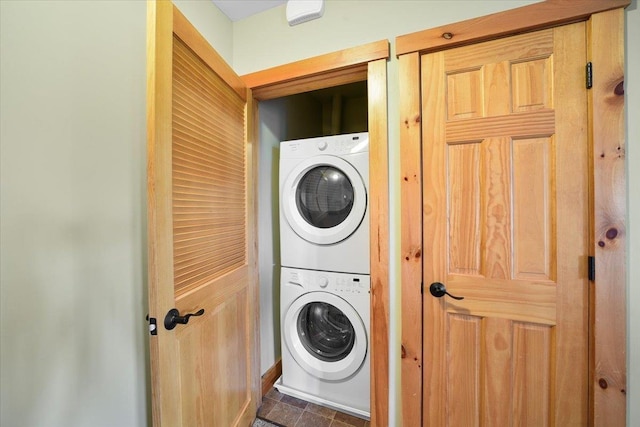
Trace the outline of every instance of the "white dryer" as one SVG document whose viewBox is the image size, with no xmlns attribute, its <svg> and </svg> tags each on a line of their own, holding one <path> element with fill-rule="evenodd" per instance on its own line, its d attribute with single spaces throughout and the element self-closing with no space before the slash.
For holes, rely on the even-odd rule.
<svg viewBox="0 0 640 427">
<path fill-rule="evenodd" d="M 369 139 L 367 132 L 280 142 L 280 228 L 281 266 L 328 271 L 369 274 L 369 224 L 368 201 L 369 166 Z"/>
<path fill-rule="evenodd" d="M 370 374 L 369 325 L 370 301 L 370 277 L 365 275 L 282 268 L 281 277 L 282 376 L 274 385 L 280 392 L 364 418 L 370 417 Z"/>
</svg>

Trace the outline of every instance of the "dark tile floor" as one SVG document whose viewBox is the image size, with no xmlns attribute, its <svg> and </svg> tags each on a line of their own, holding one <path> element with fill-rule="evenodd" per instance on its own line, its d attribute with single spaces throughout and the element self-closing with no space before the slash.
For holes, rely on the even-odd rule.
<svg viewBox="0 0 640 427">
<path fill-rule="evenodd" d="M 283 394 L 272 388 L 263 398 L 261 407 L 258 412 L 259 417 L 286 427 L 370 427 L 369 421 L 289 396 Z"/>
</svg>

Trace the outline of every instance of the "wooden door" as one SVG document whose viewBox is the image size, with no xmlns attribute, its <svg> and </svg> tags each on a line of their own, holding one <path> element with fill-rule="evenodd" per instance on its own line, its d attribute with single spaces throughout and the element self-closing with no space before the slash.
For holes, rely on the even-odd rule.
<svg viewBox="0 0 640 427">
<path fill-rule="evenodd" d="M 424 55 L 421 59 L 423 166 L 423 280 L 424 284 L 423 339 L 423 425 L 428 426 L 585 426 L 588 414 L 588 166 L 585 24 L 579 23 Z M 434 281 L 443 283 L 449 293 L 464 299 L 431 296 L 429 288 Z"/>
<path fill-rule="evenodd" d="M 249 426 L 255 416 L 259 377 L 257 369 L 255 259 L 253 251 L 252 201 L 250 155 L 246 132 L 250 94 L 241 81 L 174 6 L 168 1 L 149 2 L 148 17 L 148 207 L 149 271 L 149 316 L 157 320 L 157 335 L 150 336 L 153 420 L 155 426 L 183 427 L 206 426 Z M 187 323 L 168 330 L 164 324 L 166 314 L 175 307 L 182 316 L 204 310 L 203 314 L 189 318 Z"/>
</svg>

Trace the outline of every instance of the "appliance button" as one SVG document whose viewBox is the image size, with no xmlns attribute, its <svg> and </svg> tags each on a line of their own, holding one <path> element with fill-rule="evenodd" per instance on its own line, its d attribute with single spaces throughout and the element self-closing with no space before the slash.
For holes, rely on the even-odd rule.
<svg viewBox="0 0 640 427">
<path fill-rule="evenodd" d="M 328 279 L 326 277 L 322 277 L 319 279 L 319 283 L 318 283 L 321 288 L 326 288 L 328 284 Z"/>
<path fill-rule="evenodd" d="M 321 141 L 317 143 L 317 147 L 320 151 L 324 151 L 327 147 L 328 145 L 326 141 Z"/>
</svg>

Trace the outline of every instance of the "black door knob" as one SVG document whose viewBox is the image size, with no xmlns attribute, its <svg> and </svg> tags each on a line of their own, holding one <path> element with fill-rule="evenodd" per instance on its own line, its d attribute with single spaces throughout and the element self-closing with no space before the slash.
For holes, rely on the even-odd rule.
<svg viewBox="0 0 640 427">
<path fill-rule="evenodd" d="M 464 298 L 465 297 L 461 297 L 455 296 L 447 292 L 445 285 L 439 282 L 435 282 L 431 284 L 429 289 L 431 294 L 435 297 L 439 298 L 445 296 L 443 295 L 447 295 L 452 298 L 458 300 L 463 300 Z"/>
<path fill-rule="evenodd" d="M 205 310 L 201 309 L 195 313 L 189 313 L 184 316 L 180 316 L 178 309 L 175 308 L 170 310 L 165 317 L 164 321 L 164 325 L 167 330 L 173 330 L 177 324 L 187 324 L 190 317 L 195 316 L 200 316 L 204 314 Z"/>
</svg>

